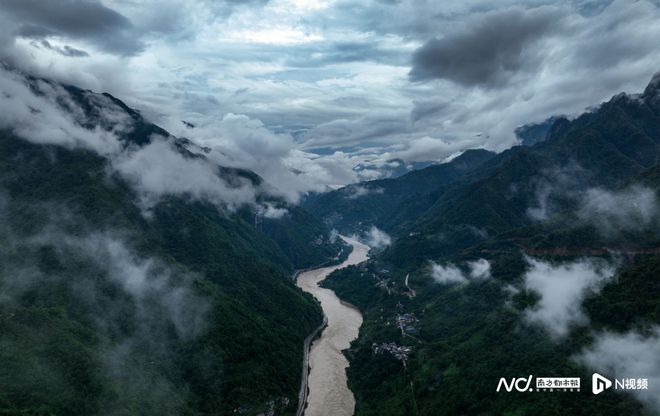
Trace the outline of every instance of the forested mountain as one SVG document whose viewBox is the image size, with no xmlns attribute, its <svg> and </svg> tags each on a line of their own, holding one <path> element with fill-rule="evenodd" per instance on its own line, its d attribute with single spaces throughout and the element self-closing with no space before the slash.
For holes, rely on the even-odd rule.
<svg viewBox="0 0 660 416">
<path fill-rule="evenodd" d="M 354 189 L 373 189 L 374 182 L 352 185 L 324 197 L 323 207 L 312 210 L 326 223 L 353 225 L 350 221 L 337 219 L 336 211 L 350 213 L 365 229 L 373 224 L 392 234 L 392 244 L 362 267 L 343 270 L 333 274 L 325 284 L 364 312 L 365 322 L 359 338 L 349 351 L 349 381 L 357 400 L 357 415 L 549 414 L 660 414 L 660 404 L 651 390 L 609 391 L 597 396 L 591 393 L 590 376 L 595 370 L 612 378 L 643 377 L 656 384 L 660 379 L 656 353 L 660 347 L 660 278 L 660 221 L 658 160 L 660 156 L 660 76 L 655 77 L 642 94 L 621 94 L 573 120 L 558 118 L 539 142 L 485 157 L 458 176 L 451 165 L 462 159 L 432 168 L 443 171 L 444 179 L 433 179 L 428 168 L 413 174 L 423 175 L 431 189 L 412 190 L 401 204 L 387 189 L 409 188 L 413 173 L 388 181 L 381 193 L 355 196 Z M 581 391 L 495 392 L 500 377 L 526 377 L 531 374 L 537 377 L 582 377 Z M 411 348 L 402 354 L 401 346 Z"/>
<path fill-rule="evenodd" d="M 4 68 L 1 87 L 3 113 L 0 134 L 0 335 L 0 414 L 80 415 L 101 414 L 254 414 L 275 408 L 279 414 L 292 414 L 297 404 L 304 339 L 322 320 L 318 304 L 295 287 L 290 277 L 295 269 L 330 261 L 341 251 L 340 243 L 331 241 L 329 230 L 311 215 L 281 199 L 269 184 L 253 172 L 216 165 L 206 150 L 171 135 L 116 98 L 29 76 Z"/>
<path fill-rule="evenodd" d="M 344 187 L 327 193 L 310 195 L 303 201 L 303 207 L 312 212 L 331 226 L 345 233 L 355 232 L 364 227 L 374 225 L 389 230 L 412 220 L 429 208 L 439 193 L 460 178 L 468 174 L 477 166 L 493 157 L 494 153 L 483 150 L 468 150 L 450 162 L 413 171 L 398 178 L 374 180 Z"/>
</svg>

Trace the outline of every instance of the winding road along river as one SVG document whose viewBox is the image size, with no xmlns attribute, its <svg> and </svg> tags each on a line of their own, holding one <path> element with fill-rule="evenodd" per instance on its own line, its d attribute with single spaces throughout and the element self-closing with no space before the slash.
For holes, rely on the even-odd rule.
<svg viewBox="0 0 660 416">
<path fill-rule="evenodd" d="M 340 300 L 333 291 L 318 286 L 320 282 L 332 272 L 350 265 L 357 264 L 366 260 L 369 247 L 351 238 L 340 236 L 344 241 L 353 246 L 353 250 L 347 259 L 339 265 L 312 270 L 300 274 L 297 279 L 297 284 L 302 290 L 312 294 L 319 301 L 324 312 L 327 317 L 327 326 L 318 339 L 312 344 L 309 356 L 310 372 L 308 378 L 309 393 L 305 412 L 305 416 L 346 415 L 353 415 L 355 406 L 355 399 L 347 384 L 346 369 L 349 363 L 341 351 L 350 347 L 350 342 L 357 338 L 362 319 L 360 312 L 354 307 Z"/>
</svg>

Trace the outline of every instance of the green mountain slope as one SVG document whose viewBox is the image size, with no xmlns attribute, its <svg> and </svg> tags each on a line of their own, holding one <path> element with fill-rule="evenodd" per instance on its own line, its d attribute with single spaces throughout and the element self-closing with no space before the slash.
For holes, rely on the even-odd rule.
<svg viewBox="0 0 660 416">
<path fill-rule="evenodd" d="M 271 408 L 282 414 L 292 414 L 297 404 L 303 340 L 321 321 L 321 311 L 314 301 L 296 288 L 290 278 L 292 271 L 333 259 L 342 248 L 329 240 L 329 229 L 305 212 L 266 194 L 257 194 L 257 203 L 271 203 L 288 210 L 281 219 L 264 217 L 247 204 L 232 210 L 209 201 L 180 194 L 163 195 L 145 209 L 142 192 L 116 170 L 110 157 L 86 148 L 30 142 L 24 130 L 8 128 L 0 132 L 0 289 L 0 414 L 86 415 L 93 414 L 256 414 Z M 168 143 L 186 160 L 204 159 L 203 153 L 191 153 L 188 141 L 174 138 L 113 97 L 67 87 L 59 98 L 62 110 L 78 112 L 83 132 L 114 129 L 110 113 L 133 119 L 132 127 L 118 136 L 125 149 L 138 151 L 155 140 L 153 134 L 167 137 Z M 263 180 L 251 172 L 218 167 L 217 174 L 231 189 L 232 183 L 259 185 Z M 47 81 L 28 78 L 23 81 L 41 95 L 58 86 Z"/>
<path fill-rule="evenodd" d="M 349 233 L 373 225 L 389 230 L 414 219 L 432 204 L 437 193 L 493 156 L 493 153 L 483 150 L 470 150 L 448 163 L 431 166 L 408 173 L 398 178 L 375 180 L 345 187 L 338 190 L 318 195 L 310 195 L 303 203 L 303 207 L 340 231 Z"/>
<path fill-rule="evenodd" d="M 337 271 L 324 282 L 343 299 L 358 306 L 365 316 L 360 336 L 347 353 L 350 362 L 349 383 L 357 398 L 357 415 L 453 415 L 457 414 L 546 415 L 574 414 L 651 415 L 660 412 L 652 398 L 659 386 L 649 387 L 649 395 L 608 391 L 595 397 L 591 392 L 590 377 L 596 369 L 582 358 L 585 351 L 596 351 L 602 339 L 623 336 L 648 343 L 636 351 L 653 350 L 659 321 L 660 208 L 658 204 L 660 141 L 660 77 L 656 77 L 642 95 L 620 95 L 574 120 L 557 119 L 544 140 L 533 146 L 517 147 L 487 159 L 475 169 L 422 198 L 433 201 L 411 221 L 412 213 L 399 213 L 404 220 L 390 227 L 393 243 L 364 266 Z M 549 278 L 545 291 L 563 291 L 561 278 L 581 269 L 573 283 L 581 286 L 595 269 L 593 264 L 608 264 L 614 276 L 588 289 L 571 314 L 584 314 L 557 337 L 549 323 L 541 324 L 529 318 L 548 305 L 532 278 Z M 500 377 L 526 377 L 530 374 L 539 377 L 582 377 L 581 392 L 495 392 Z M 623 347 L 601 372 L 614 378 L 614 369 L 634 346 Z M 489 264 L 487 277 L 474 277 L 476 260 Z M 657 379 L 653 361 L 644 361 L 647 373 L 638 376 Z M 393 348 L 410 347 L 406 360 Z M 601 351 L 598 359 L 612 359 Z"/>
</svg>

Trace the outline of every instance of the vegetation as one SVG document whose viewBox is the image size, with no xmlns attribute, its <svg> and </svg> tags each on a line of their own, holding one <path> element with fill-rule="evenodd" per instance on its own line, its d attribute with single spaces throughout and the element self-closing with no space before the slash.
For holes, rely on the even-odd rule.
<svg viewBox="0 0 660 416">
<path fill-rule="evenodd" d="M 655 205 L 660 187 L 658 164 L 660 153 L 660 108 L 657 89 L 648 89 L 642 97 L 619 96 L 572 121 L 557 118 L 544 139 L 533 146 L 516 147 L 485 159 L 462 175 L 445 175 L 444 182 L 395 204 L 386 191 L 370 199 L 346 198 L 347 189 L 325 196 L 324 222 L 336 221 L 335 211 L 346 212 L 355 221 L 370 221 L 393 234 L 393 244 L 364 265 L 335 272 L 323 283 L 345 300 L 358 306 L 365 316 L 359 339 L 349 349 L 349 384 L 357 399 L 357 415 L 454 415 L 458 414 L 545 415 L 617 415 L 650 414 L 654 411 L 635 401 L 633 396 L 609 391 L 597 396 L 590 393 L 590 371 L 573 358 L 594 342 L 594 335 L 600 331 L 648 331 L 660 322 L 659 284 L 660 242 L 657 211 L 647 218 L 635 217 L 640 205 L 636 199 L 630 215 L 613 218 L 612 206 L 631 204 L 638 189 L 650 190 Z M 594 256 L 617 262 L 617 277 L 582 302 L 590 324 L 573 326 L 569 335 L 561 341 L 551 338 L 544 328 L 524 320 L 524 313 L 539 302 L 538 294 L 526 289 L 521 279 L 527 268 L 525 254 L 551 262 L 565 262 Z M 499 378 L 529 376 L 581 376 L 581 392 L 496 393 Z M 460 266 L 480 257 L 490 260 L 492 278 L 461 284 L 439 284 L 432 281 L 430 261 Z M 412 352 L 405 364 L 391 355 L 374 352 L 373 346 L 388 342 L 412 347 Z M 406 335 L 396 326 L 396 316 L 409 312 L 419 319 L 414 332 Z M 386 214 L 381 208 L 370 210 L 368 205 L 377 198 L 396 205 Z M 431 180 L 434 171 L 424 169 L 414 173 Z M 599 195 L 586 215 L 585 199 Z M 403 184 L 410 179 L 405 176 L 390 181 Z M 405 286 L 406 275 L 415 296 Z M 375 185 L 369 182 L 357 185 L 367 188 Z M 619 253 L 613 260 L 611 250 Z"/>
<path fill-rule="evenodd" d="M 293 414 L 297 403 L 304 338 L 322 321 L 321 310 L 313 299 L 296 288 L 290 277 L 294 270 L 334 259 L 341 245 L 329 241 L 329 230 L 306 212 L 292 206 L 282 221 L 265 219 L 255 226 L 254 215 L 247 207 L 233 212 L 212 204 L 178 197 L 164 198 L 146 213 L 133 189 L 111 169 L 107 160 L 90 151 L 30 143 L 8 131 L 0 132 L 0 237 L 4 243 L 0 251 L 0 415 L 176 414 L 256 414 L 272 408 L 280 414 Z M 126 107 L 137 127 L 125 137 L 126 143 L 143 146 L 154 132 L 163 132 Z M 85 101 L 88 95 L 68 86 L 88 112 L 102 111 Z M 239 174 L 260 181 L 252 172 L 223 169 L 219 170 L 227 179 Z M 281 206 L 286 203 L 270 199 Z"/>
</svg>

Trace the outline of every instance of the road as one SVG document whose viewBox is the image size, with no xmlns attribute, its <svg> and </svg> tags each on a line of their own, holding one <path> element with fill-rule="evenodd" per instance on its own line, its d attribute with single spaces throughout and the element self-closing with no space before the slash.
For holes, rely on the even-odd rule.
<svg viewBox="0 0 660 416">
<path fill-rule="evenodd" d="M 304 344 L 304 352 L 302 373 L 301 386 L 299 394 L 299 398 L 298 407 L 296 412 L 296 416 L 303 416 L 309 391 L 308 385 L 309 367 L 309 353 L 312 342 L 325 327 L 328 321 L 327 317 L 324 313 L 322 324 L 306 337 Z"/>
<path fill-rule="evenodd" d="M 407 288 L 409 292 L 409 297 L 412 298 L 416 296 L 416 292 L 412 289 L 410 287 L 408 283 L 409 275 L 408 273 L 405 278 L 405 285 Z"/>
</svg>

